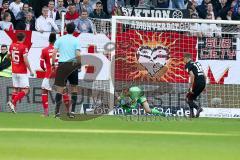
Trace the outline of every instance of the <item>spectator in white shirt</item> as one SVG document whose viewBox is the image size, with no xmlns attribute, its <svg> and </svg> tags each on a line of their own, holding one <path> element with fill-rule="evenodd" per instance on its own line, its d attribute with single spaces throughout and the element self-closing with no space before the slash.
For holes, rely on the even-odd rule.
<svg viewBox="0 0 240 160">
<path fill-rule="evenodd" d="M 22 4 L 21 0 L 16 0 L 10 4 L 9 8 L 13 13 L 16 18 L 17 16 L 17 15 L 21 10 L 23 6 L 23 2 Z"/>
<path fill-rule="evenodd" d="M 42 33 L 45 32 L 51 32 L 53 28 L 56 32 L 59 32 L 59 30 L 56 24 L 53 19 L 48 17 L 48 9 L 49 11 L 48 6 L 47 8 L 46 6 L 42 8 L 42 14 L 38 19 L 37 17 L 36 24 L 36 30 Z"/>
<path fill-rule="evenodd" d="M 10 31 L 8 30 L 13 30 L 14 29 L 13 25 L 11 21 L 11 17 L 10 13 L 6 12 L 3 14 L 3 21 L 0 21 L 0 29 L 3 30 Z"/>
<path fill-rule="evenodd" d="M 60 16 L 58 12 L 56 11 L 58 10 L 55 10 L 54 6 L 55 8 L 54 1 L 52 0 L 50 0 L 48 4 L 48 10 L 49 8 L 48 13 L 48 17 L 53 19 L 54 21 L 60 19 Z"/>
</svg>

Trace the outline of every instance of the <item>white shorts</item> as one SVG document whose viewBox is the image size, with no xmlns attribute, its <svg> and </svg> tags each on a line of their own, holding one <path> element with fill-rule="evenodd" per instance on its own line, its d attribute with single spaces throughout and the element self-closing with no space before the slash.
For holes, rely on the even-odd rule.
<svg viewBox="0 0 240 160">
<path fill-rule="evenodd" d="M 41 88 L 46 90 L 51 91 L 52 89 L 51 85 L 50 84 L 50 80 L 48 78 L 44 78 L 42 83 Z"/>
<path fill-rule="evenodd" d="M 29 88 L 30 84 L 29 86 L 29 81 L 28 74 L 18 74 L 12 73 L 12 75 L 13 87 L 18 88 Z"/>
</svg>

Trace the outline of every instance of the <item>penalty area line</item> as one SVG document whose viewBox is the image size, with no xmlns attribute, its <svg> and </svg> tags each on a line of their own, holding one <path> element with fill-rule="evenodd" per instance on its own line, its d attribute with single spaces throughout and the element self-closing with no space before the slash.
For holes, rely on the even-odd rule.
<svg viewBox="0 0 240 160">
<path fill-rule="evenodd" d="M 240 136 L 240 134 L 215 133 L 201 132 L 187 132 L 169 131 L 154 131 L 136 130 L 112 130 L 94 129 L 50 129 L 32 128 L 0 128 L 0 133 L 3 132 L 30 132 L 49 133 L 82 133 L 97 134 L 128 134 L 147 135 L 173 135 L 200 136 Z"/>
</svg>

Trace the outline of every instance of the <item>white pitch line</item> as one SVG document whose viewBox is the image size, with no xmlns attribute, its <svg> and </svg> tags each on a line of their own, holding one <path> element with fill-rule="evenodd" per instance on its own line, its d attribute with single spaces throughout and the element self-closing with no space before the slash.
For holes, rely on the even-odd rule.
<svg viewBox="0 0 240 160">
<path fill-rule="evenodd" d="M 180 135 L 199 136 L 240 136 L 240 134 L 234 134 L 216 133 L 198 132 L 187 132 L 169 131 L 154 131 L 128 130 L 112 130 L 94 129 L 50 129 L 32 128 L 0 128 L 0 132 L 32 132 L 51 133 L 90 133 L 109 134 L 132 134 L 151 135 Z"/>
</svg>

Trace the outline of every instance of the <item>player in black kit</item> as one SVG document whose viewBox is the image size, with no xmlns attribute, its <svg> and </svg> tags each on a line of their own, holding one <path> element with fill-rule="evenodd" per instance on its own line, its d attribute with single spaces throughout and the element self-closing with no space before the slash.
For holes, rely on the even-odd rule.
<svg viewBox="0 0 240 160">
<path fill-rule="evenodd" d="M 192 55 L 187 53 L 185 55 L 184 53 L 184 58 L 185 68 L 189 74 L 190 78 L 190 85 L 189 90 L 186 96 L 186 100 L 190 108 L 190 118 L 194 118 L 194 117 L 198 118 L 203 110 L 201 107 L 200 107 L 194 102 L 201 93 L 205 88 L 206 84 L 206 76 L 204 72 L 200 63 L 192 61 L 191 57 Z M 195 116 L 193 111 L 195 107 L 196 111 L 197 110 L 196 116 Z"/>
</svg>

